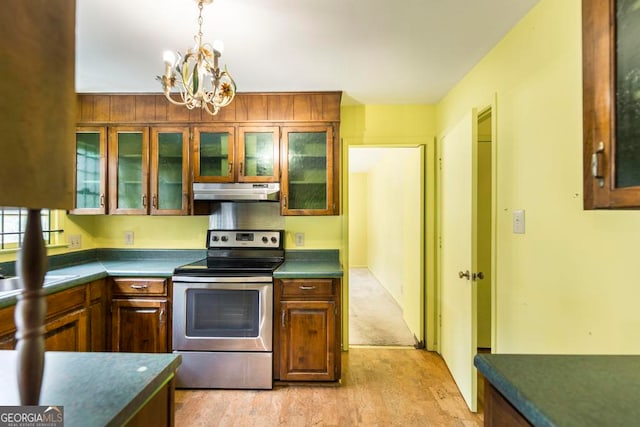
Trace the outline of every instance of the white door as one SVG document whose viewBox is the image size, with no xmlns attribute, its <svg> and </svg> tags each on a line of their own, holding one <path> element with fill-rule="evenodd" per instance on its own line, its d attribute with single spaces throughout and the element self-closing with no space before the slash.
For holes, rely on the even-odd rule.
<svg viewBox="0 0 640 427">
<path fill-rule="evenodd" d="M 473 358 L 477 350 L 476 288 L 473 279 L 473 273 L 477 271 L 476 229 L 477 201 L 477 113 L 475 109 L 469 113 L 440 139 L 439 151 L 441 160 L 439 198 L 440 206 L 440 267 L 439 282 L 441 323 L 440 340 L 440 351 L 464 399 L 471 410 L 476 412 L 477 390 L 477 374 L 473 364 Z"/>
</svg>

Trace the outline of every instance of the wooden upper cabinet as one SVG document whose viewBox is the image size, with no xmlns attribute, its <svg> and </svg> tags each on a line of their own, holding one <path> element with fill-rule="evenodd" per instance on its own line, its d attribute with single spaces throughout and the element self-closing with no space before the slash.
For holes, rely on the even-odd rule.
<svg viewBox="0 0 640 427">
<path fill-rule="evenodd" d="M 145 127 L 114 127 L 109 129 L 109 214 L 147 214 L 149 207 L 148 185 L 149 157 L 149 129 Z"/>
<path fill-rule="evenodd" d="M 267 126 L 241 126 L 237 128 L 233 126 L 203 126 L 194 128 L 194 182 L 278 182 L 280 166 L 279 161 L 279 127 Z"/>
<path fill-rule="evenodd" d="M 187 215 L 192 213 L 192 183 L 260 183 L 281 182 L 281 214 L 286 215 L 339 215 L 340 144 L 338 136 L 341 92 L 241 93 L 215 116 L 171 104 L 160 94 L 79 94 L 76 115 L 78 125 L 76 140 L 76 206 L 72 214 L 86 214 Z M 80 166 L 81 160 L 89 165 L 84 170 Z"/>
<path fill-rule="evenodd" d="M 193 129 L 194 175 L 194 182 L 233 182 L 235 174 L 234 166 L 235 158 L 234 154 L 235 146 L 235 128 L 232 126 L 198 126 Z"/>
<path fill-rule="evenodd" d="M 107 178 L 107 148 L 106 127 L 96 126 L 98 127 L 77 127 L 75 137 L 76 154 L 75 171 L 75 208 L 69 212 L 75 214 L 107 214 L 106 200 Z"/>
<path fill-rule="evenodd" d="M 185 215 L 189 213 L 189 196 L 190 192 L 189 185 L 189 130 L 184 127 L 151 127 L 151 134 L 150 196 L 151 198 L 150 215 Z"/>
<path fill-rule="evenodd" d="M 238 130 L 237 155 L 238 165 L 236 169 L 238 171 L 237 182 L 278 182 L 280 177 L 279 147 L 280 135 L 278 127 L 245 127 L 241 126 Z"/>
<path fill-rule="evenodd" d="M 287 126 L 282 129 L 281 164 L 282 168 L 281 185 L 281 203 L 283 215 L 335 215 L 338 211 L 338 183 L 339 179 L 338 160 L 338 146 L 334 142 L 333 126 Z"/>
<path fill-rule="evenodd" d="M 189 208 L 189 132 L 187 127 L 114 127 L 109 129 L 109 214 L 126 214 L 181 215 L 188 214 Z"/>
<path fill-rule="evenodd" d="M 610 0 L 583 0 L 583 161 L 584 209 L 610 208 L 640 208 L 640 111 L 638 107 L 637 94 L 640 89 L 640 57 L 636 54 L 640 48 L 640 10 L 634 10 L 633 2 Z"/>
</svg>

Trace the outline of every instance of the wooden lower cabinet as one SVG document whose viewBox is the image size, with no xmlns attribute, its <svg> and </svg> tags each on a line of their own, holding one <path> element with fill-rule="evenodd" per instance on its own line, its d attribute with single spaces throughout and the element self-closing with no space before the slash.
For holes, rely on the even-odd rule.
<svg viewBox="0 0 640 427">
<path fill-rule="evenodd" d="M 274 378 L 283 381 L 338 381 L 341 375 L 340 292 L 340 279 L 279 279 L 275 281 L 276 291 L 274 343 Z"/>
<path fill-rule="evenodd" d="M 530 427 L 532 426 L 520 412 L 513 406 L 505 398 L 490 382 L 485 379 L 484 388 L 485 386 L 484 397 L 484 426 L 491 427 Z"/>
<path fill-rule="evenodd" d="M 89 335 L 88 350 L 98 352 L 107 351 L 109 348 L 107 338 L 107 311 L 108 293 L 106 288 L 105 279 L 101 279 L 90 283 L 86 286 L 88 306 L 87 309 L 87 315 L 89 326 Z"/>
<path fill-rule="evenodd" d="M 152 353 L 167 352 L 167 335 L 168 331 L 166 319 L 167 315 L 167 301 L 135 299 L 112 300 L 112 351 L 123 352 L 131 352 Z"/>
<path fill-rule="evenodd" d="M 168 352 L 170 348 L 169 325 L 170 318 L 169 307 L 169 284 L 167 279 L 161 278 L 111 278 L 111 289 L 113 298 L 111 304 L 111 351 L 126 352 L 140 352 L 145 353 Z"/>
<path fill-rule="evenodd" d="M 157 391 L 155 395 L 145 402 L 144 406 L 135 414 L 133 418 L 126 423 L 126 427 L 146 427 L 150 426 L 159 427 L 167 427 L 174 426 L 175 410 L 175 376 L 165 384 Z"/>
<path fill-rule="evenodd" d="M 15 339 L 15 327 L 14 318 L 15 306 L 10 306 L 0 309 L 0 350 L 11 350 L 15 349 L 16 340 Z"/>
<path fill-rule="evenodd" d="M 90 339 L 89 334 L 89 320 L 87 315 L 86 290 L 86 284 L 51 294 L 46 296 L 47 309 L 44 327 L 45 333 L 45 350 L 50 351 L 88 351 Z M 0 310 L 0 349 L 15 349 L 16 342 L 15 337 L 16 332 L 14 315 L 16 306 L 10 306 Z"/>
<path fill-rule="evenodd" d="M 48 351 L 86 351 L 88 350 L 86 309 L 82 308 L 73 312 L 61 315 L 46 323 L 45 328 L 45 349 Z"/>
</svg>

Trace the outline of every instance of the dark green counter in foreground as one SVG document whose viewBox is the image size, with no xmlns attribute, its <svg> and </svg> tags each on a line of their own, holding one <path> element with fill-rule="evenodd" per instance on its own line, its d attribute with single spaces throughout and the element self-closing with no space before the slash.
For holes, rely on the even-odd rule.
<svg viewBox="0 0 640 427">
<path fill-rule="evenodd" d="M 181 361 L 180 355 L 166 354 L 112 353 L 45 352 L 45 370 L 40 401 L 40 405 L 64 406 L 64 427 L 121 426 L 130 422 L 137 426 L 136 414 L 147 422 L 152 421 L 154 425 L 160 425 L 154 421 L 154 417 L 158 417 L 161 426 L 164 418 L 170 422 L 165 425 L 173 425 L 173 377 Z M 19 396 L 16 376 L 15 351 L 0 351 L 0 406 L 19 406 Z"/>
<path fill-rule="evenodd" d="M 494 389 L 512 406 L 533 426 L 581 427 L 622 426 L 640 425 L 640 356 L 630 355 L 534 355 L 480 354 L 475 357 L 474 364 L 492 387 L 486 387 L 486 391 Z M 485 425 L 525 425 L 512 423 L 504 424 L 504 420 L 508 415 L 497 415 L 500 422 L 492 423 L 493 402 L 488 402 L 485 396 Z"/>
</svg>

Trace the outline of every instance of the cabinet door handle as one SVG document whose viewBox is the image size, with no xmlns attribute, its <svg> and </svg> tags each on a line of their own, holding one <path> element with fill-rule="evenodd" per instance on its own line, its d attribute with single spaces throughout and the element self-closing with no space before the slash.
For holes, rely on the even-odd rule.
<svg viewBox="0 0 640 427">
<path fill-rule="evenodd" d="M 100 207 L 104 207 L 105 205 L 105 196 L 106 195 L 102 194 L 100 196 Z"/>
<path fill-rule="evenodd" d="M 239 173 L 242 177 L 244 174 L 243 166 L 243 162 L 240 162 L 239 168 L 240 166 Z"/>
<path fill-rule="evenodd" d="M 314 286 L 310 286 L 300 285 L 299 288 L 301 290 L 313 290 L 317 288 Z"/>
<path fill-rule="evenodd" d="M 287 197 L 285 194 L 283 197 L 283 204 L 284 208 L 287 208 Z"/>
<path fill-rule="evenodd" d="M 286 325 L 286 311 L 284 310 L 282 310 L 281 321 L 283 329 Z"/>
<path fill-rule="evenodd" d="M 147 206 L 147 197 L 148 196 L 144 195 L 142 197 L 142 204 L 145 209 Z"/>
<path fill-rule="evenodd" d="M 152 207 L 155 209 L 157 209 L 157 195 L 153 195 L 152 200 Z"/>
<path fill-rule="evenodd" d="M 593 177 L 597 180 L 600 187 L 604 187 L 604 142 L 600 141 L 596 150 L 592 155 L 591 162 L 591 170 Z"/>
<path fill-rule="evenodd" d="M 233 167 L 233 163 L 229 163 L 228 166 L 228 175 L 232 175 Z"/>
<path fill-rule="evenodd" d="M 160 323 L 163 323 L 164 319 L 164 309 L 161 309 L 159 316 L 159 319 Z"/>
<path fill-rule="evenodd" d="M 147 289 L 148 287 L 149 286 L 145 284 L 141 285 L 133 285 L 133 284 L 129 286 L 133 289 Z"/>
</svg>

